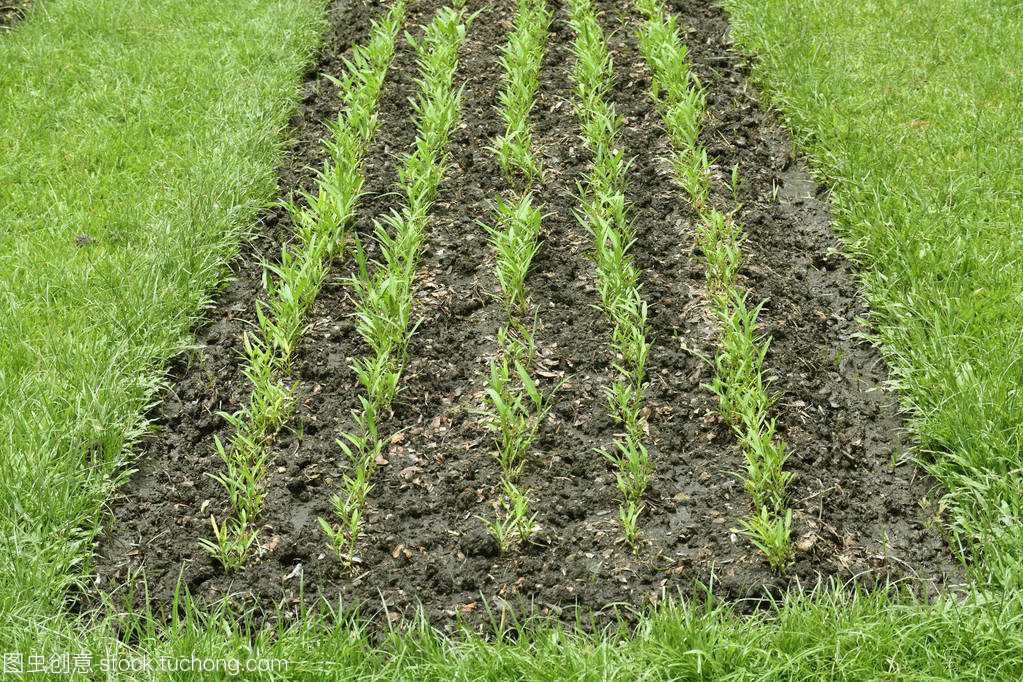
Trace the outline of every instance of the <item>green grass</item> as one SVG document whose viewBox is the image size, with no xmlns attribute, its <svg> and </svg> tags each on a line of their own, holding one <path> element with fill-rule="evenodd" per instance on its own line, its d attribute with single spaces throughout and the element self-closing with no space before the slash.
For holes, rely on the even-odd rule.
<svg viewBox="0 0 1023 682">
<path fill-rule="evenodd" d="M 458 637 L 444 637 L 420 623 L 405 631 L 395 631 L 377 643 L 356 623 L 322 627 L 318 616 L 289 629 L 248 632 L 244 619 L 222 611 L 207 619 L 185 618 L 165 627 L 143 618 L 126 625 L 128 635 L 145 643 L 144 649 L 117 644 L 108 622 L 82 636 L 69 632 L 54 633 L 46 640 L 52 647 L 91 652 L 97 667 L 101 658 L 185 657 L 233 659 L 268 658 L 288 660 L 287 674 L 259 676 L 263 679 L 316 680 L 655 680 L 856 680 L 879 679 L 924 680 L 1014 680 L 1023 675 L 1023 609 L 1019 594 L 996 604 L 962 604 L 941 600 L 928 606 L 894 590 L 870 595 L 855 591 L 787 598 L 771 613 L 753 617 L 739 616 L 731 606 L 699 600 L 652 612 L 634 632 L 623 626 L 592 634 L 578 628 L 545 626 L 536 622 L 519 628 L 506 626 L 505 637 L 485 639 L 467 632 Z M 122 675 L 116 679 L 225 679 L 225 674 L 200 676 Z"/>
<path fill-rule="evenodd" d="M 39 3 L 26 20 L 0 39 L 0 340 L 0 542 L 0 650 L 28 649 L 48 615 L 61 608 L 68 586 L 88 580 L 82 573 L 104 502 L 124 473 L 124 446 L 141 431 L 141 410 L 151 401 L 161 362 L 189 343 L 189 331 L 262 202 L 273 199 L 280 140 L 297 95 L 298 78 L 316 48 L 323 25 L 321 0 L 128 1 L 54 0 Z"/>
<path fill-rule="evenodd" d="M 740 45 L 758 53 L 755 73 L 832 190 L 837 226 L 863 268 L 862 278 L 887 359 L 913 420 L 912 429 L 930 469 L 944 483 L 954 538 L 974 557 L 980 576 L 1010 587 L 1023 585 L 1023 391 L 1023 196 L 1023 49 L 1023 7 L 1017 2 L 830 3 L 774 0 L 728 0 Z M 799 26 L 804 39 L 792 40 L 791 26 Z"/>
</svg>

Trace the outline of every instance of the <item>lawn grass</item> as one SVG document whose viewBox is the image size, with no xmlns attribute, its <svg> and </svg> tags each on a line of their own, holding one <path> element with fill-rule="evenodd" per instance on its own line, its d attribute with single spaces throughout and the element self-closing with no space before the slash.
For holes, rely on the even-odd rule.
<svg viewBox="0 0 1023 682">
<path fill-rule="evenodd" d="M 840 3 L 776 0 L 727 0 L 739 45 L 757 54 L 754 73 L 831 190 L 837 228 L 862 267 L 861 276 L 882 346 L 912 423 L 922 459 L 948 491 L 944 498 L 953 542 L 971 557 L 977 579 L 1009 590 L 1023 586 L 1023 280 L 1023 54 L 1023 7 L 1017 2 L 874 2 Z M 798 26 L 802 38 L 794 41 L 791 27 Z"/>
<path fill-rule="evenodd" d="M 143 642 L 145 648 L 119 644 L 107 620 L 78 640 L 67 639 L 62 647 L 90 653 L 96 669 L 109 656 L 127 662 L 190 659 L 256 659 L 287 661 L 286 672 L 260 674 L 259 679 L 316 680 L 547 680 L 561 682 L 575 680 L 864 680 L 869 679 L 956 680 L 1015 680 L 1023 676 L 1023 607 L 1019 594 L 997 604 L 960 603 L 942 598 L 926 604 L 895 588 L 870 594 L 852 589 L 789 597 L 758 617 L 740 616 L 734 606 L 702 599 L 652 611 L 635 630 L 623 625 L 595 633 L 560 625 L 546 626 L 539 622 L 503 628 L 501 637 L 484 638 L 466 631 L 456 636 L 442 636 L 422 622 L 376 639 L 354 621 L 328 625 L 334 618 L 328 609 L 290 628 L 249 632 L 243 619 L 223 611 L 204 619 L 194 615 L 163 627 L 142 616 L 127 628 L 127 637 Z M 116 679 L 226 679 L 227 675 L 172 675 L 149 672 Z M 51 636 L 53 646 L 61 646 L 62 640 Z"/>
<path fill-rule="evenodd" d="M 0 42 L 0 368 L 0 653 L 90 653 L 95 679 L 224 679 L 225 674 L 100 673 L 102 657 L 286 658 L 289 671 L 267 679 L 1018 679 L 1023 676 L 1023 600 L 1011 587 L 1021 582 L 1020 475 L 1019 333 L 1023 290 L 1019 259 L 1023 137 L 1019 100 L 1023 11 L 1009 3 L 821 3 L 814 0 L 728 0 L 742 45 L 760 51 L 756 74 L 833 190 L 838 224 L 858 258 L 883 342 L 906 398 L 923 451 L 947 487 L 958 538 L 977 552 L 975 576 L 982 586 L 964 602 L 942 598 L 928 604 L 899 591 L 793 596 L 757 618 L 741 617 L 728 605 L 687 604 L 653 613 L 634 633 L 613 631 L 597 635 L 537 625 L 507 639 L 447 638 L 422 628 L 374 642 L 356 625 L 320 620 L 278 631 L 247 632 L 243 615 L 222 611 L 203 618 L 189 609 L 168 627 L 144 611 L 133 618 L 70 615 L 63 608 L 68 589 L 86 581 L 85 568 L 103 501 L 123 476 L 124 446 L 140 429 L 139 413 L 151 398 L 160 362 L 188 342 L 188 330 L 261 202 L 271 198 L 278 137 L 294 99 L 298 71 L 311 55 L 321 23 L 320 1 L 48 0 Z"/>
<path fill-rule="evenodd" d="M 104 501 L 124 475 L 125 445 L 141 431 L 140 415 L 153 396 L 161 363 L 189 343 L 189 332 L 262 203 L 273 199 L 282 133 L 296 101 L 299 76 L 315 52 L 323 26 L 323 0 L 134 1 L 54 0 L 38 3 L 22 23 L 0 40 L 0 361 L 0 651 L 14 651 L 38 639 L 31 627 L 59 610 L 70 586 L 85 580 L 83 572 Z"/>
</svg>

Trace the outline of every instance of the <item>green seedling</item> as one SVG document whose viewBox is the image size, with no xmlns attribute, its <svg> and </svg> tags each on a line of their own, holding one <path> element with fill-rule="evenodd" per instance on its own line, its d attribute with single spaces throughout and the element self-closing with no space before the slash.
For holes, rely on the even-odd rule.
<svg viewBox="0 0 1023 682">
<path fill-rule="evenodd" d="M 532 185 L 542 176 L 542 167 L 539 159 L 532 154 L 530 150 L 532 136 L 528 132 L 510 131 L 509 133 L 496 137 L 491 148 L 509 182 L 514 182 L 516 177 L 520 175 L 527 186 Z"/>
<path fill-rule="evenodd" d="M 355 548 L 359 535 L 365 508 L 366 498 L 371 487 L 364 478 L 356 479 L 345 477 L 345 494 L 336 494 L 330 499 L 336 515 L 340 522 L 335 527 L 319 516 L 318 522 L 330 541 L 333 549 L 343 563 L 350 566 L 355 555 Z"/>
<path fill-rule="evenodd" d="M 529 505 L 529 490 L 521 491 L 509 480 L 504 480 L 502 484 L 505 495 L 508 501 L 508 517 L 512 527 L 518 536 L 521 545 L 531 542 L 532 538 L 540 529 L 536 522 L 537 514 L 528 515 Z"/>
<path fill-rule="evenodd" d="M 787 458 L 785 443 L 775 436 L 775 421 L 766 417 L 773 400 L 766 390 L 770 380 L 763 377 L 763 366 L 770 340 L 756 335 L 755 328 L 763 303 L 749 309 L 746 295 L 736 287 L 735 280 L 742 263 L 741 230 L 733 221 L 708 206 L 710 185 L 710 163 L 705 149 L 699 143 L 700 127 L 705 109 L 705 90 L 689 69 L 686 50 L 674 19 L 666 16 L 661 0 L 637 0 L 637 5 L 646 20 L 638 35 L 641 52 L 654 74 L 650 95 L 657 104 L 676 153 L 674 160 L 676 176 L 701 218 L 697 233 L 714 311 L 722 325 L 721 347 L 713 360 L 714 376 L 708 388 L 718 397 L 718 412 L 734 429 L 746 455 L 745 486 L 753 498 L 758 514 L 743 522 L 745 534 L 764 552 L 776 574 L 784 570 L 791 557 L 790 528 L 792 510 L 782 509 L 788 504 L 785 491 L 793 476 L 782 469 Z M 735 212 L 738 208 L 741 189 L 738 166 L 733 166 L 729 182 Z"/>
<path fill-rule="evenodd" d="M 508 317 L 526 314 L 529 309 L 529 301 L 525 291 L 525 280 L 531 268 L 532 260 L 539 248 L 538 240 L 541 226 L 541 214 L 532 204 L 532 195 L 526 194 L 514 202 L 506 202 L 499 197 L 496 202 L 499 223 L 493 227 L 484 225 L 491 237 L 491 245 L 497 254 L 495 269 Z"/>
<path fill-rule="evenodd" d="M 620 507 L 619 512 L 619 520 L 622 525 L 624 538 L 627 544 L 638 554 L 640 546 L 640 541 L 639 518 L 646 507 L 641 503 L 634 500 L 626 499 Z"/>
<path fill-rule="evenodd" d="M 499 502 L 495 504 L 499 517 L 493 521 L 477 515 L 476 518 L 482 521 L 486 526 L 497 547 L 499 555 L 503 556 L 510 547 L 512 537 L 517 536 L 521 545 L 531 542 L 533 537 L 540 529 L 536 522 L 537 514 L 529 515 L 529 490 L 522 491 L 505 478 L 502 482 L 502 495 Z"/>
<path fill-rule="evenodd" d="M 641 0 L 638 6 L 646 21 L 638 33 L 640 49 L 653 73 L 651 98 L 660 105 L 660 111 L 673 146 L 685 155 L 697 152 L 699 131 L 705 108 L 704 88 L 690 70 L 686 47 L 682 42 L 674 17 L 666 17 L 659 0 Z"/>
<path fill-rule="evenodd" d="M 620 367 L 620 377 L 609 386 L 603 387 L 607 408 L 619 423 L 625 426 L 631 439 L 642 433 L 641 404 L 641 395 L 636 392 L 633 383 Z"/>
<path fill-rule="evenodd" d="M 779 513 L 772 513 L 767 506 L 761 506 L 757 514 L 742 520 L 740 532 L 747 537 L 753 545 L 765 555 L 772 571 L 777 575 L 781 575 L 790 564 L 794 555 L 794 551 L 791 539 L 791 529 L 792 513 L 791 509 L 786 509 L 783 515 Z"/>
<path fill-rule="evenodd" d="M 758 337 L 755 331 L 758 317 L 764 302 L 751 309 L 747 307 L 745 293 L 729 286 L 724 294 L 715 298 L 714 311 L 722 324 L 721 348 L 714 360 L 715 377 L 709 388 L 719 397 L 719 413 L 731 423 L 736 424 L 742 411 L 741 404 L 749 399 L 743 397 L 750 393 L 755 397 L 754 405 L 760 405 L 765 411 L 769 404 L 762 376 L 762 366 L 769 344 L 769 340 Z"/>
<path fill-rule="evenodd" d="M 238 517 L 229 519 L 222 525 L 218 525 L 214 516 L 210 517 L 215 542 L 204 538 L 199 540 L 199 545 L 219 561 L 227 573 L 244 568 L 250 550 L 256 539 L 256 533 L 249 530 L 246 515 L 242 511 Z"/>
<path fill-rule="evenodd" d="M 236 516 L 219 526 L 213 521 L 216 543 L 205 541 L 204 548 L 217 554 L 227 570 L 244 566 L 245 556 L 255 537 L 248 529 L 248 520 L 257 517 L 263 499 L 258 488 L 268 461 L 262 445 L 284 425 L 290 414 L 292 390 L 279 377 L 288 370 L 295 347 L 307 329 L 306 316 L 323 283 L 331 261 L 345 243 L 345 231 L 363 191 L 362 160 L 378 124 L 375 111 L 383 79 L 392 60 L 394 40 L 404 15 L 404 0 L 398 0 L 382 21 L 373 23 L 372 37 L 366 46 L 355 46 L 352 58 L 346 62 L 347 76 L 335 81 L 345 105 L 336 123 L 329 126 L 333 137 L 324 144 L 329 157 L 317 177 L 317 192 L 300 194 L 306 205 L 284 204 L 292 218 L 295 242 L 282 250 L 279 262 L 263 264 L 263 285 L 268 297 L 256 305 L 255 334 L 244 335 L 245 374 L 253 386 L 246 409 L 224 417 L 236 428 L 228 448 L 217 438 L 216 445 L 227 471 L 210 475 L 227 490 Z"/>
<path fill-rule="evenodd" d="M 748 465 L 747 487 L 754 499 L 755 504 L 759 506 L 765 504 L 770 500 L 778 501 L 781 506 L 785 504 L 785 491 L 792 480 L 794 474 L 782 470 L 787 459 L 786 444 L 775 437 L 775 423 L 773 419 L 755 424 L 743 424 L 742 428 L 736 428 L 747 457 Z"/>
<path fill-rule="evenodd" d="M 483 224 L 491 238 L 491 245 L 496 254 L 495 273 L 499 283 L 508 323 L 497 332 L 501 354 L 492 360 L 486 391 L 487 409 L 478 411 L 485 417 L 485 424 L 494 434 L 497 458 L 502 470 L 502 495 L 498 520 L 492 521 L 482 518 L 502 555 L 507 551 L 512 536 L 518 534 L 521 543 L 526 543 L 536 531 L 535 516 L 528 516 L 528 491 L 522 492 L 511 482 L 521 473 L 526 455 L 549 408 L 551 396 L 543 397 L 529 374 L 534 354 L 535 319 L 532 331 L 524 326 L 519 318 L 527 314 L 530 306 L 525 281 L 537 250 L 542 216 L 532 205 L 532 196 L 528 191 L 512 199 L 497 198 L 495 208 L 498 221 L 492 226 Z M 542 171 L 539 161 L 532 155 L 529 116 L 538 86 L 538 74 L 544 51 L 544 43 L 551 16 L 542 0 L 519 0 L 515 28 L 502 52 L 501 64 L 505 72 L 505 87 L 501 95 L 498 110 L 505 123 L 505 134 L 497 137 L 492 148 L 509 182 L 524 179 L 527 188 L 540 178 Z"/>
<path fill-rule="evenodd" d="M 492 361 L 486 392 L 489 409 L 477 411 L 485 417 L 485 424 L 494 434 L 497 450 L 496 457 L 506 479 L 515 479 L 522 471 L 526 454 L 537 436 L 539 428 L 550 409 L 551 399 L 560 386 L 555 387 L 547 397 L 541 393 L 519 358 L 509 358 L 507 353 L 500 358 Z"/>
<path fill-rule="evenodd" d="M 247 407 L 248 424 L 247 429 L 255 440 L 260 441 L 270 438 L 278 432 L 287 421 L 291 413 L 294 386 L 285 385 L 277 374 L 270 372 L 266 366 L 250 364 L 242 370 L 254 388 Z"/>
<path fill-rule="evenodd" d="M 528 187 L 543 175 L 541 164 L 530 152 L 532 138 L 529 123 L 529 116 L 534 104 L 535 94 L 538 88 L 538 75 L 544 52 L 544 43 L 552 15 L 541 0 L 521 0 L 519 4 L 514 33 L 510 34 L 509 41 L 503 48 L 500 63 L 505 72 L 505 87 L 500 96 L 498 110 L 505 123 L 505 134 L 495 138 L 492 149 L 509 181 L 513 181 L 516 176 L 523 176 Z"/>
<path fill-rule="evenodd" d="M 233 509 L 240 514 L 245 512 L 250 518 L 258 514 L 261 506 L 262 496 L 258 485 L 265 471 L 267 456 L 261 448 L 245 436 L 235 440 L 230 450 L 226 449 L 218 437 L 214 437 L 218 452 L 225 465 L 225 473 L 206 473 L 207 476 L 220 483 L 228 494 Z"/>
<path fill-rule="evenodd" d="M 708 287 L 713 296 L 722 296 L 734 281 L 743 259 L 741 248 L 741 232 L 738 226 L 716 210 L 703 213 L 697 228 L 698 239 L 706 272 Z"/>
<path fill-rule="evenodd" d="M 689 196 L 691 202 L 697 210 L 702 210 L 707 207 L 709 196 L 710 162 L 705 151 L 702 147 L 696 151 L 687 153 L 681 152 L 676 156 L 674 164 L 678 181 Z"/>
<path fill-rule="evenodd" d="M 361 409 L 352 412 L 358 431 L 345 434 L 336 442 L 351 463 L 354 474 L 344 476 L 344 490 L 332 498 L 340 523 L 336 527 L 321 519 L 320 524 L 344 564 L 351 565 L 373 470 L 384 443 L 379 434 L 380 418 L 398 393 L 401 375 L 408 359 L 407 347 L 417 325 L 410 323 L 415 291 L 414 277 L 422 244 L 426 237 L 429 213 L 448 164 L 444 150 L 458 115 L 462 92 L 452 86 L 460 48 L 467 28 L 475 16 L 463 19 L 460 11 L 444 7 L 425 28 L 421 42 L 405 34 L 418 59 L 419 75 L 414 81 L 420 93 L 410 102 L 416 118 L 417 136 L 411 150 L 400 158 L 397 193 L 405 198 L 403 207 L 375 223 L 373 236 L 381 258 L 371 261 L 358 237 L 352 238 L 358 274 L 346 282 L 354 292 L 356 328 L 372 353 L 352 361 L 351 366 L 367 394 L 360 397 Z M 377 121 L 369 116 L 352 125 L 364 139 Z M 387 23 L 388 30 L 396 33 L 400 20 L 394 19 Z M 382 80 L 365 81 L 378 93 Z M 376 63 L 385 61 L 382 47 Z M 456 2 L 453 7 L 461 9 L 465 2 Z"/>
<path fill-rule="evenodd" d="M 593 168 L 579 188 L 581 210 L 576 212 L 577 219 L 590 234 L 594 246 L 591 258 L 595 262 L 600 305 L 612 329 L 610 347 L 615 359 L 612 364 L 618 375 L 604 390 L 608 410 L 626 430 L 625 438 L 617 442 L 613 453 L 597 450 L 616 465 L 618 485 L 622 493 L 620 517 L 626 541 L 638 552 L 638 520 L 643 507 L 639 500 L 647 487 L 651 469 L 646 448 L 641 441 L 646 437 L 641 398 L 645 389 L 645 365 L 650 346 L 646 337 L 647 308 L 639 293 L 640 274 L 629 254 L 635 235 L 625 199 L 626 175 L 631 164 L 616 141 L 622 121 L 606 98 L 613 83 L 613 64 L 590 0 L 571 0 L 570 5 L 570 25 L 575 32 L 573 77 L 576 97 L 574 107 L 580 122 L 581 138 L 592 154 Z"/>
<path fill-rule="evenodd" d="M 624 497 L 625 501 L 638 502 L 646 490 L 652 470 L 647 450 L 643 444 L 627 438 L 616 443 L 616 449 L 610 453 L 604 450 L 596 449 L 599 453 L 615 464 L 618 470 L 617 477 L 617 485 Z"/>
<path fill-rule="evenodd" d="M 492 521 L 480 515 L 475 515 L 475 517 L 484 523 L 487 528 L 488 532 L 495 542 L 499 556 L 503 557 L 506 553 L 510 546 L 513 529 L 513 523 L 507 510 L 507 503 L 503 497 L 499 506 L 504 512 L 503 517 Z"/>
</svg>

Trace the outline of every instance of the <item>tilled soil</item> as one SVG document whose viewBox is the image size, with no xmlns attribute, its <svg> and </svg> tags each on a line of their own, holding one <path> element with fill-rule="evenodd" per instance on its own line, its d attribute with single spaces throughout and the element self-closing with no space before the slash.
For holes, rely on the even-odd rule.
<svg viewBox="0 0 1023 682">
<path fill-rule="evenodd" d="M 261 258 L 274 259 L 288 233 L 286 212 L 271 209 L 206 324 L 196 330 L 198 350 L 176 362 L 166 400 L 151 416 L 159 429 L 143 443 L 135 474 L 112 505 L 113 517 L 95 555 L 96 591 L 124 594 L 129 583 L 146 581 L 152 603 L 169 604 L 178 581 L 198 603 L 214 603 L 226 597 L 271 619 L 293 617 L 301 599 L 361 606 L 363 615 L 387 623 L 410 617 L 420 605 L 437 626 L 501 618 L 506 610 L 585 621 L 616 606 L 641 608 L 712 585 L 716 596 L 731 599 L 770 596 L 853 576 L 867 585 L 897 577 L 932 590 L 958 571 L 937 529 L 935 491 L 914 464 L 905 460 L 901 418 L 879 352 L 861 339 L 865 311 L 851 267 L 832 233 L 826 193 L 811 180 L 774 117 L 760 109 L 745 60 L 729 50 L 727 20 L 718 9 L 687 0 L 672 0 L 696 72 L 709 91 L 703 142 L 715 159 L 713 186 L 717 200 L 741 203 L 736 215 L 748 234 L 741 280 L 755 301 L 766 299 L 760 327 L 772 340 L 765 364 L 778 397 L 773 412 L 790 452 L 797 561 L 781 579 L 735 529 L 752 505 L 737 475 L 745 461 L 729 429 L 716 415 L 707 382 L 719 332 L 704 293 L 704 271 L 695 252 L 695 214 L 672 177 L 668 142 L 647 91 L 651 78 L 633 39 L 638 20 L 610 0 L 597 1 L 618 77 L 610 96 L 623 120 L 621 143 L 632 164 L 627 195 L 638 238 L 633 251 L 650 311 L 649 446 L 654 468 L 643 519 L 644 546 L 636 555 L 621 540 L 614 470 L 595 448 L 609 448 L 617 430 L 603 403 L 602 388 L 614 378 L 586 234 L 573 215 L 589 159 L 573 110 L 567 2 L 557 0 L 534 116 L 534 145 L 547 171 L 533 198 L 545 213 L 542 245 L 527 283 L 537 317 L 537 375 L 546 391 L 565 380 L 521 478 L 543 529 L 536 543 L 499 556 L 478 515 L 493 518 L 500 480 L 491 438 L 481 422 L 483 381 L 503 318 L 485 231 L 476 221 L 491 218 L 493 198 L 509 189 L 487 144 L 503 129 L 495 108 L 501 84 L 498 50 L 511 26 L 514 3 L 504 0 L 487 7 L 470 28 L 456 77 L 465 86 L 460 124 L 449 147 L 452 167 L 442 185 L 418 275 L 418 317 L 402 390 L 386 425 L 395 435 L 375 473 L 356 566 L 344 569 L 328 547 L 316 518 L 332 519 L 331 497 L 347 464 L 334 440 L 352 424 L 360 388 L 347 364 L 368 351 L 356 334 L 349 291 L 339 283 L 353 273 L 351 259 L 339 260 L 317 302 L 291 378 L 298 398 L 292 422 L 272 444 L 259 556 L 244 571 L 228 575 L 197 544 L 211 535 L 208 515 L 228 516 L 227 495 L 207 474 L 223 470 L 213 442 L 231 435 L 218 411 L 233 411 L 248 398 L 240 363 L 241 337 L 261 289 Z M 283 194 L 312 184 L 310 168 L 322 165 L 323 120 L 337 116 L 335 90 L 323 74 L 340 75 L 344 50 L 367 37 L 369 20 L 385 8 L 382 2 L 335 4 L 333 32 L 306 88 L 281 184 Z M 365 165 L 369 191 L 355 226 L 362 234 L 397 205 L 395 155 L 409 148 L 416 134 L 408 97 L 414 92 L 415 56 L 402 40 L 380 102 L 381 127 Z M 407 27 L 415 36 L 443 2 L 420 0 L 408 12 Z M 736 164 L 742 181 L 735 195 L 726 180 Z"/>
</svg>

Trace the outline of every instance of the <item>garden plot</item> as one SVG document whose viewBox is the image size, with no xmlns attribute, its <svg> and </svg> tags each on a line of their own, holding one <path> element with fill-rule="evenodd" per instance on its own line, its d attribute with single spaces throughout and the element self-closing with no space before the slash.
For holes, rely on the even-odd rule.
<svg viewBox="0 0 1023 682">
<path fill-rule="evenodd" d="M 862 308 L 852 273 L 831 233 L 826 199 L 792 155 L 790 140 L 758 106 L 742 60 L 727 50 L 725 20 L 718 10 L 668 0 L 662 18 L 672 17 L 705 106 L 688 159 L 707 157 L 688 180 L 680 173 L 678 139 L 662 116 L 672 97 L 661 74 L 657 85 L 638 36 L 659 3 L 586 0 L 455 5 L 427 0 L 408 3 L 390 67 L 377 103 L 378 124 L 359 167 L 364 181 L 344 249 L 338 249 L 279 380 L 289 398 L 283 428 L 259 443 L 267 459 L 257 486 L 260 503 L 250 546 L 227 563 L 217 556 L 211 521 L 234 517 L 217 442 L 230 443 L 237 429 L 225 417 L 251 401 L 244 340 L 266 299 L 263 261 L 279 266 L 283 247 L 300 248 L 287 209 L 274 208 L 198 337 L 198 350 L 178 363 L 172 389 L 153 416 L 160 429 L 148 440 L 97 552 L 97 590 L 119 594 L 144 576 L 154 603 L 170 603 L 178 583 L 203 604 L 231 597 L 269 616 L 295 614 L 301 597 L 358 605 L 397 621 L 421 604 L 436 623 L 529 610 L 570 620 L 616 603 L 640 607 L 711 584 L 721 598 L 776 595 L 788 587 L 812 588 L 825 578 L 944 580 L 955 564 L 934 526 L 940 506 L 899 440 L 900 419 L 878 353 L 860 340 Z M 335 80 L 345 78 L 353 44 L 366 44 L 389 3 L 371 2 L 333 11 L 334 31 L 307 87 L 281 189 L 316 193 L 316 174 L 327 158 L 322 142 L 340 113 Z M 754 421 L 729 416 L 716 385 L 728 317 L 741 304 L 763 395 Z M 456 45 L 452 116 L 424 164 L 424 84 L 435 16 Z M 550 14 L 549 30 L 526 41 L 540 61 L 533 101 L 510 118 L 507 72 L 529 66 L 507 47 L 520 11 Z M 403 330 L 393 345 L 368 343 L 367 318 L 366 292 L 386 274 L 400 283 Z M 775 448 L 785 444 L 766 489 L 753 485 L 751 442 L 765 435 Z M 366 364 L 385 345 L 394 389 L 375 400 Z M 776 528 L 787 553 L 771 563 L 752 541 L 757 522 Z M 709 233 L 742 252 L 723 283 L 716 278 Z M 502 457 L 502 405 L 527 447 Z M 433 168 L 444 172 L 438 187 L 418 194 L 409 183 Z M 400 258 L 386 240 L 413 222 L 416 228 Z M 520 282 L 511 268 L 529 254 L 532 268 Z"/>
</svg>

